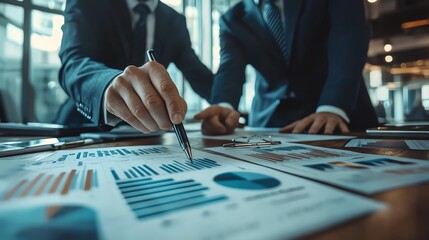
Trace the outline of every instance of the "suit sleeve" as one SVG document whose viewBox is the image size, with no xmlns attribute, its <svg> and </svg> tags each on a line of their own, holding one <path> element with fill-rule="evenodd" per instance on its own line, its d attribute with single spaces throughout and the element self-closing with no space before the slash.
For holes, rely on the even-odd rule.
<svg viewBox="0 0 429 240">
<path fill-rule="evenodd" d="M 225 102 L 230 103 L 237 110 L 242 93 L 243 85 L 245 82 L 245 69 L 247 62 L 240 44 L 234 36 L 231 29 L 227 25 L 227 20 L 221 17 L 220 24 L 220 63 L 219 68 L 214 78 L 212 90 L 212 99 L 211 103 L 213 104 Z"/>
<path fill-rule="evenodd" d="M 105 127 L 103 117 L 101 103 L 102 105 L 103 94 L 108 85 L 113 78 L 123 71 L 110 68 L 101 62 L 103 51 L 100 47 L 99 40 L 97 37 L 97 29 L 96 16 L 93 5 L 94 1 L 87 0 L 83 1 L 75 0 L 68 0 L 64 14 L 65 22 L 62 27 L 63 35 L 60 53 L 60 57 L 62 64 L 59 74 L 59 80 L 61 85 L 68 95 L 76 104 L 77 110 L 87 118 L 101 127 Z"/>
<path fill-rule="evenodd" d="M 329 5 L 330 27 L 328 43 L 328 77 L 323 88 L 319 101 L 319 105 L 329 105 L 337 107 L 345 111 L 348 116 L 352 113 L 353 109 L 357 103 L 359 89 L 365 87 L 362 78 L 362 72 L 366 59 L 368 47 L 369 36 L 369 32 L 365 17 L 363 1 L 359 0 L 350 0 L 346 1 L 340 0 L 330 0 Z"/>
<path fill-rule="evenodd" d="M 176 25 L 171 29 L 176 30 L 176 39 L 177 43 L 176 52 L 176 56 L 174 62 L 178 68 L 189 82 L 194 91 L 202 97 L 209 101 L 210 101 L 210 94 L 213 78 L 213 73 L 201 62 L 196 54 L 192 48 L 191 43 L 190 36 L 186 24 L 186 20 L 181 14 L 175 22 Z"/>
</svg>

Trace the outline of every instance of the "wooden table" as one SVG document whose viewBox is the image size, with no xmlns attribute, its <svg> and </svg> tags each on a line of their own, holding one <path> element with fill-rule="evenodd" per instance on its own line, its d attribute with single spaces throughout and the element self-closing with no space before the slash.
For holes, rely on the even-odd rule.
<svg viewBox="0 0 429 240">
<path fill-rule="evenodd" d="M 323 231 L 315 233 L 305 237 L 304 239 L 397 239 L 429 239 L 429 183 L 403 187 L 366 197 L 385 202 L 388 206 L 387 210 L 377 212 L 367 216 L 344 223 Z M 137 139 L 124 141 L 90 145 L 82 148 L 107 147 L 127 146 L 138 145 L 154 145 L 161 144 L 178 146 L 177 140 L 175 134 L 168 133 L 163 136 Z M 429 160 L 429 151 L 420 151 L 379 149 L 345 148 L 348 150 L 365 153 L 380 154 Z M 190 139 L 193 149 L 197 149 L 201 150 L 206 147 L 220 146 L 229 141 L 204 139 Z M 325 141 L 301 142 L 302 143 L 317 146 L 342 149 L 347 140 L 329 140 Z"/>
</svg>

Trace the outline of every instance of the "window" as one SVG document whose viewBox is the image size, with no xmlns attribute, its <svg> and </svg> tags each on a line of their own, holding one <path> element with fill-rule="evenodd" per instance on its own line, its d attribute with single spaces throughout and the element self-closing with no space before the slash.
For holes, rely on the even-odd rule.
<svg viewBox="0 0 429 240">
<path fill-rule="evenodd" d="M 4 3 L 0 3 L 0 94 L 1 112 L 0 121 L 19 121 L 23 118 L 21 112 L 16 110 L 21 108 L 21 103 L 22 73 L 23 38 L 23 24 L 24 12 L 22 7 Z"/>
</svg>

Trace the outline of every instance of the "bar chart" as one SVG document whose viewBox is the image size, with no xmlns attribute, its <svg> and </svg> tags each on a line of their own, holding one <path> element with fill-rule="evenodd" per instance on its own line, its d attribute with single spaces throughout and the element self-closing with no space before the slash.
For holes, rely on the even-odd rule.
<svg viewBox="0 0 429 240">
<path fill-rule="evenodd" d="M 301 146 L 285 146 L 287 147 L 267 148 L 255 149 L 255 153 L 245 154 L 248 156 L 263 160 L 266 160 L 272 162 L 297 161 L 312 159 L 319 159 L 332 158 L 352 156 L 346 153 L 332 152 L 328 150 L 324 150 L 309 148 Z"/>
<path fill-rule="evenodd" d="M 21 180 L 17 183 L 2 197 L 2 201 L 6 201 L 28 197 L 36 197 L 49 194 L 54 194 L 67 195 L 71 191 L 89 191 L 94 188 L 98 187 L 98 172 L 92 169 L 86 170 L 79 170 L 73 169 L 67 172 L 64 171 L 59 173 L 40 173 L 32 178 L 26 178 Z"/>
<path fill-rule="evenodd" d="M 118 187 L 127 203 L 138 219 L 142 219 L 163 214 L 167 214 L 181 210 L 215 203 L 227 200 L 228 196 L 222 195 L 208 196 L 207 192 L 209 188 L 196 181 L 191 179 L 183 180 L 175 180 L 171 178 L 155 180 L 151 178 L 139 178 L 141 179 L 123 180 L 116 181 Z"/>
<path fill-rule="evenodd" d="M 96 150 L 74 151 L 63 154 L 59 156 L 51 161 L 43 162 L 37 162 L 32 165 L 53 164 L 59 164 L 64 163 L 67 161 L 74 161 L 79 167 L 84 165 L 82 161 L 88 160 L 92 160 L 105 158 L 124 159 L 128 159 L 129 157 L 149 155 L 158 154 L 164 154 L 169 152 L 169 148 L 161 146 L 157 147 L 141 148 L 128 148 L 124 147 L 122 148 L 102 149 Z"/>
<path fill-rule="evenodd" d="M 188 160 L 183 161 L 175 160 L 171 161 L 168 163 L 160 163 L 152 161 L 145 164 L 135 165 L 125 169 L 113 168 L 110 169 L 111 173 L 115 180 L 129 179 L 145 177 L 151 177 L 159 175 L 168 174 L 182 173 L 183 172 L 194 171 L 212 168 L 218 167 L 222 166 L 213 160 L 208 158 L 195 158 L 192 162 Z"/>
<path fill-rule="evenodd" d="M 408 162 L 390 159 L 385 158 L 381 158 L 379 159 L 375 159 L 363 161 L 355 162 L 357 163 L 368 166 L 373 167 L 378 167 L 397 166 L 415 164 L 414 162 Z"/>
<path fill-rule="evenodd" d="M 342 171 L 347 170 L 364 170 L 369 168 L 364 166 L 363 166 L 352 163 L 346 162 L 330 162 L 328 163 L 322 163 L 318 164 L 304 165 L 306 167 L 321 171 L 330 172 Z"/>
</svg>

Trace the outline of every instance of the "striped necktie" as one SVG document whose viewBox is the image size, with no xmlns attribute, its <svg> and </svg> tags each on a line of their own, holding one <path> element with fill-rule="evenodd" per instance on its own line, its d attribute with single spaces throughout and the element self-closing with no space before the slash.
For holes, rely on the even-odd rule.
<svg viewBox="0 0 429 240">
<path fill-rule="evenodd" d="M 266 23 L 274 38 L 279 48 L 284 59 L 285 60 L 287 61 L 288 57 L 286 41 L 285 28 L 284 30 L 283 24 L 281 19 L 281 15 L 278 7 L 272 3 L 272 0 L 265 0 L 264 8 L 264 12 L 266 19 Z"/>
<path fill-rule="evenodd" d="M 132 10 L 139 15 L 139 19 L 136 24 L 133 31 L 132 54 L 132 64 L 139 66 L 143 65 L 145 63 L 147 35 L 147 30 L 146 21 L 147 15 L 151 12 L 149 8 L 146 4 L 140 3 Z"/>
</svg>

